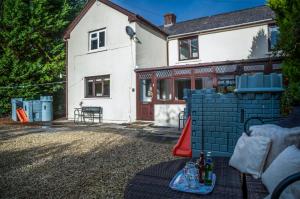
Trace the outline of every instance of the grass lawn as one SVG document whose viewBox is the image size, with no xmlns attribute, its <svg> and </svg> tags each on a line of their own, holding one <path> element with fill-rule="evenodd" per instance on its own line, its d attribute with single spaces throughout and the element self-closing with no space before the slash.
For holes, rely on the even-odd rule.
<svg viewBox="0 0 300 199">
<path fill-rule="evenodd" d="M 32 129 L 10 129 L 2 127 L 0 129 L 0 198 L 123 198 L 123 194 L 127 181 L 137 172 L 148 166 L 156 163 L 173 159 L 171 155 L 171 149 L 174 143 L 159 142 L 147 139 L 146 136 L 138 132 L 122 132 L 122 130 L 102 130 L 98 128 L 76 129 L 69 129 L 65 128 L 53 130 L 49 129 L 47 130 L 39 128 Z"/>
</svg>

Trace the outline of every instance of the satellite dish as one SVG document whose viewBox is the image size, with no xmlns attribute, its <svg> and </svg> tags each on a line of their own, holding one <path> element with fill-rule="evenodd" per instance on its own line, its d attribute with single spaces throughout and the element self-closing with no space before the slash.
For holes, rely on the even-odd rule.
<svg viewBox="0 0 300 199">
<path fill-rule="evenodd" d="M 136 33 L 134 31 L 130 26 L 126 26 L 126 32 L 129 36 L 131 40 L 132 39 Z"/>
</svg>

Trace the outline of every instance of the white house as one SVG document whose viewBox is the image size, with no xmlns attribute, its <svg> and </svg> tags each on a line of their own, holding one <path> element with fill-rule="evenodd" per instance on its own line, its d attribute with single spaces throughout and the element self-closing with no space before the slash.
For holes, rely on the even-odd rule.
<svg viewBox="0 0 300 199">
<path fill-rule="evenodd" d="M 270 51 L 276 41 L 277 28 L 274 24 L 274 14 L 268 7 L 263 6 L 180 22 L 176 22 L 176 16 L 172 14 L 165 14 L 165 24 L 159 28 L 142 17 L 131 12 L 107 0 L 90 0 L 81 12 L 69 26 L 65 33 L 64 38 L 66 43 L 67 61 L 66 69 L 67 73 L 67 118 L 73 118 L 73 109 L 80 106 L 103 106 L 103 122 L 132 122 L 139 120 L 154 121 L 156 125 L 173 126 L 178 125 L 178 115 L 184 108 L 183 92 L 185 88 L 195 89 L 208 88 L 227 89 L 235 85 L 235 75 L 258 71 L 268 73 L 280 70 L 281 59 L 272 57 Z M 131 27 L 135 34 L 130 36 L 126 31 Z"/>
</svg>

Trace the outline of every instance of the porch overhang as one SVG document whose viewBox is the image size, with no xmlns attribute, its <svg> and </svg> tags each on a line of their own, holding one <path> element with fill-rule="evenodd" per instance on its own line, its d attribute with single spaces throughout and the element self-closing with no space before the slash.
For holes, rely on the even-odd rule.
<svg viewBox="0 0 300 199">
<path fill-rule="evenodd" d="M 230 60 L 214 62 L 210 62 L 191 64 L 182 64 L 170 66 L 161 66 L 155 67 L 139 68 L 135 69 L 135 72 L 139 73 L 142 72 L 146 72 L 162 70 L 178 69 L 187 68 L 191 69 L 199 67 L 215 66 L 226 65 L 245 65 L 264 64 L 268 63 L 273 64 L 279 64 L 282 62 L 283 58 L 284 57 L 270 57 L 266 58 L 250 59 L 234 60 Z M 281 69 L 276 66 L 276 67 L 273 68 L 276 70 Z"/>
</svg>

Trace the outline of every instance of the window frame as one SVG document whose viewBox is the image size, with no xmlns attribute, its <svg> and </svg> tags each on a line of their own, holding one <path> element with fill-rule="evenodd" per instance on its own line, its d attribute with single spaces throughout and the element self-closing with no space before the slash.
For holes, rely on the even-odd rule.
<svg viewBox="0 0 300 199">
<path fill-rule="evenodd" d="M 197 88 L 196 87 L 196 81 L 200 79 L 201 79 L 202 83 L 202 89 L 209 89 L 214 88 L 213 77 L 212 75 L 196 75 L 194 78 L 195 85 L 194 89 L 199 89 Z M 206 87 L 207 82 L 206 84 L 205 79 L 209 79 L 212 80 L 212 87 Z"/>
<path fill-rule="evenodd" d="M 173 101 L 174 97 L 174 79 L 172 78 L 157 78 L 156 81 L 156 100 L 159 102 L 168 102 Z M 166 80 L 168 84 L 168 85 L 170 88 L 171 98 L 169 99 L 159 99 L 157 98 L 158 92 L 158 81 L 162 81 L 160 80 Z"/>
<path fill-rule="evenodd" d="M 185 80 L 189 80 L 190 82 L 190 88 L 188 89 L 194 89 L 193 86 L 195 79 L 193 78 L 191 77 L 193 76 L 179 76 L 181 77 L 177 77 L 173 79 L 173 98 L 175 102 L 181 102 L 186 100 L 183 99 L 179 99 L 177 95 L 179 94 L 177 92 L 176 94 L 178 87 L 176 90 L 176 81 Z M 176 98 L 177 96 L 177 100 Z"/>
<path fill-rule="evenodd" d="M 101 28 L 103 29 L 99 29 L 91 31 L 88 32 L 88 51 L 90 52 L 94 52 L 106 50 L 106 46 L 107 42 L 106 44 L 107 37 L 106 32 L 106 28 Z M 95 39 L 92 39 L 92 34 L 94 34 L 97 33 L 97 48 L 95 49 L 91 49 L 92 45 L 91 46 L 91 41 Z M 102 47 L 100 47 L 100 33 L 101 33 L 104 32 L 104 46 Z"/>
<path fill-rule="evenodd" d="M 153 93 L 152 80 L 151 78 L 147 78 L 145 79 L 139 79 L 139 101 L 143 103 L 151 103 L 153 100 Z M 150 86 L 149 91 L 146 87 L 146 81 L 149 81 L 150 79 Z M 143 85 L 145 85 L 145 90 L 146 92 L 144 97 L 144 95 L 143 91 L 145 91 L 141 88 Z M 148 95 L 147 90 L 152 94 Z M 145 84 L 141 83 L 144 81 L 145 81 Z M 149 99 L 148 102 L 146 99 Z M 145 99 L 143 98 L 145 97 Z"/>
<path fill-rule="evenodd" d="M 276 28 L 278 33 L 276 34 L 279 34 L 279 27 L 274 23 L 270 24 L 268 24 L 268 52 L 271 52 L 275 49 L 271 47 L 272 43 L 271 45 L 271 33 L 270 28 L 274 28 L 275 27 Z M 278 38 L 277 36 L 277 41 L 275 42 L 278 42 Z"/>
<path fill-rule="evenodd" d="M 111 91 L 110 90 L 111 82 L 110 75 L 100 75 L 98 76 L 93 76 L 85 77 L 85 82 L 84 89 L 85 98 L 110 98 Z M 108 80 L 106 79 L 109 79 L 109 93 L 108 95 L 104 95 L 104 82 Z M 96 96 L 96 86 L 97 82 L 99 85 L 99 82 L 101 82 L 102 95 L 100 96 Z M 92 81 L 92 95 L 88 95 L 88 83 L 91 79 Z M 96 81 L 100 79 L 101 79 L 101 81 Z"/>
<path fill-rule="evenodd" d="M 199 36 L 197 35 L 193 35 L 195 36 L 192 36 L 181 38 L 178 39 L 178 60 L 181 61 L 185 61 L 199 59 Z M 191 57 L 191 46 L 190 44 L 189 53 L 189 58 L 185 59 L 181 59 L 180 52 L 180 42 L 184 40 L 188 40 L 192 41 L 192 39 L 197 39 L 197 43 L 198 55 L 197 57 Z"/>
</svg>

